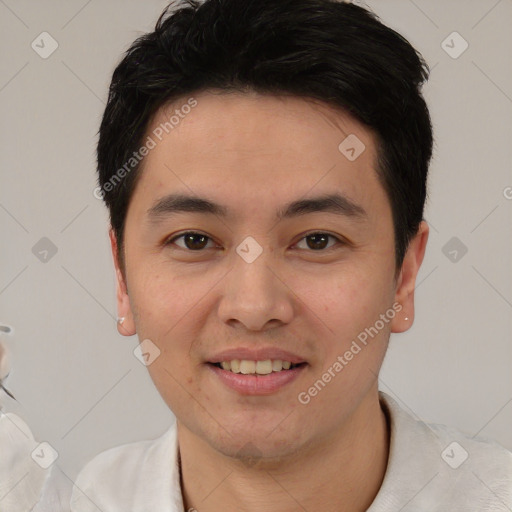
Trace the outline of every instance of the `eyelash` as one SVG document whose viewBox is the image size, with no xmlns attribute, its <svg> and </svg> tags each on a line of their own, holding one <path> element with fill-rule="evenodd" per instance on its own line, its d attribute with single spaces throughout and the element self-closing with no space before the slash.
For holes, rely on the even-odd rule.
<svg viewBox="0 0 512 512">
<path fill-rule="evenodd" d="M 325 253 L 333 249 L 338 245 L 346 245 L 346 242 L 338 237 L 327 232 L 319 231 L 314 231 L 304 234 L 302 237 L 297 243 L 313 235 L 326 235 L 336 241 L 336 244 L 332 246 L 325 249 L 321 249 L 317 250 L 306 249 L 307 252 L 312 252 Z M 196 235 L 203 236 L 212 242 L 212 238 L 200 232 L 194 231 L 186 231 L 171 238 L 167 240 L 164 244 L 165 246 L 169 246 L 175 242 L 178 239 L 182 238 L 187 235 Z M 179 248 L 191 253 L 197 253 L 204 252 L 207 248 L 194 251 L 189 249 L 178 246 Z"/>
</svg>

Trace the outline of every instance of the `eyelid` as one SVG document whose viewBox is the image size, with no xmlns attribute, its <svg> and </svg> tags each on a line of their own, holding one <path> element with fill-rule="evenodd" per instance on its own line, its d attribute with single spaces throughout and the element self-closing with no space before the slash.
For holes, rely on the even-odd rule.
<svg viewBox="0 0 512 512">
<path fill-rule="evenodd" d="M 175 234 L 170 237 L 166 238 L 162 245 L 166 246 L 171 245 L 176 240 L 190 234 L 204 236 L 210 241 L 215 242 L 211 236 L 204 233 L 200 231 L 194 230 L 188 230 Z M 178 246 L 179 248 L 191 253 L 195 252 L 199 253 L 204 251 L 204 249 L 200 251 L 195 251 L 184 249 Z"/>
<path fill-rule="evenodd" d="M 306 252 L 319 253 L 326 253 L 335 248 L 341 245 L 347 245 L 348 243 L 344 238 L 327 231 L 320 230 L 316 230 L 312 230 L 305 233 L 301 234 L 299 240 L 293 245 L 295 246 L 305 238 L 312 235 L 317 234 L 325 235 L 336 240 L 336 243 L 332 246 L 326 249 L 316 251 L 312 250 L 306 250 Z"/>
</svg>

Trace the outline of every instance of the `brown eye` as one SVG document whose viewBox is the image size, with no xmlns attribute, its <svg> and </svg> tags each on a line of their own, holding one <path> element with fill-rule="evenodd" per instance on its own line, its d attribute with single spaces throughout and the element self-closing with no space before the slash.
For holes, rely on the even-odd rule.
<svg viewBox="0 0 512 512">
<path fill-rule="evenodd" d="M 336 243 L 336 242 L 341 243 L 341 240 L 333 235 L 326 233 L 316 232 L 305 235 L 301 240 L 306 240 L 306 244 L 308 249 L 315 251 L 321 251 L 327 248 L 329 249 L 333 247 Z M 329 247 L 327 247 L 329 239 L 335 240 L 335 243 Z"/>
<path fill-rule="evenodd" d="M 187 232 L 170 239 L 165 245 L 170 245 L 179 239 L 183 239 L 183 245 L 177 244 L 180 248 L 192 251 L 200 251 L 205 248 L 210 238 L 207 236 L 197 232 Z"/>
</svg>

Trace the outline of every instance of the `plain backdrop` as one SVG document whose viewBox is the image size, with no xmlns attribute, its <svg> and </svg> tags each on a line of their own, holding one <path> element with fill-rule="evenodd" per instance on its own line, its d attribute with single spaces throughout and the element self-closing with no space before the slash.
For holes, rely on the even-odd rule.
<svg viewBox="0 0 512 512">
<path fill-rule="evenodd" d="M 1 229 L 0 294 L 0 322 L 14 327 L 14 334 L 2 337 L 12 352 L 14 368 L 7 384 L 19 402 L 3 397 L 4 409 L 19 414 L 31 427 L 37 440 L 49 442 L 59 453 L 58 466 L 72 479 L 87 460 L 107 447 L 160 435 L 174 419 L 155 389 L 144 366 L 132 354 L 138 339 L 119 336 L 116 329 L 115 283 L 107 231 L 107 210 L 95 196 L 95 142 L 113 69 L 133 39 L 152 29 L 166 2 L 162 0 L 16 0 L 0 0 L 0 39 L 2 48 L 0 73 L 1 141 L 0 225 Z M 511 0 L 375 0 L 367 3 L 387 25 L 401 32 L 423 55 L 433 70 L 425 91 L 434 124 L 436 144 L 431 170 L 426 218 L 432 229 L 416 292 L 416 320 L 408 333 L 393 335 L 380 378 L 380 389 L 390 394 L 407 410 L 424 421 L 452 425 L 470 434 L 492 438 L 512 450 L 512 148 Z M 47 31 L 59 47 L 45 59 L 31 47 Z M 40 261 L 37 248 L 48 248 L 47 261 Z"/>
</svg>

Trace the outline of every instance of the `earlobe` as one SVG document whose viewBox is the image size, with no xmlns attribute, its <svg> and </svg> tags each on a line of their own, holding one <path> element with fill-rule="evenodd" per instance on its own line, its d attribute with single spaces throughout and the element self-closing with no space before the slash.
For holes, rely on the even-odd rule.
<svg viewBox="0 0 512 512">
<path fill-rule="evenodd" d="M 398 333 L 406 331 L 412 326 L 414 319 L 414 294 L 417 276 L 424 257 L 429 233 L 429 228 L 426 222 L 422 221 L 419 226 L 418 231 L 410 243 L 404 258 L 396 286 L 395 295 L 395 301 L 400 303 L 402 307 L 401 311 L 395 317 L 391 323 L 391 332 Z"/>
<path fill-rule="evenodd" d="M 117 240 L 114 232 L 111 227 L 109 231 L 113 260 L 116 274 L 117 302 L 118 317 L 117 320 L 117 329 L 119 333 L 124 336 L 133 336 L 136 332 L 129 298 L 125 279 L 119 265 Z"/>
<path fill-rule="evenodd" d="M 117 320 L 117 329 L 119 333 L 120 334 L 124 336 L 131 336 L 135 334 L 136 333 L 134 329 L 129 330 L 125 327 L 126 317 L 118 317 Z"/>
</svg>

